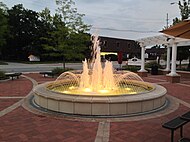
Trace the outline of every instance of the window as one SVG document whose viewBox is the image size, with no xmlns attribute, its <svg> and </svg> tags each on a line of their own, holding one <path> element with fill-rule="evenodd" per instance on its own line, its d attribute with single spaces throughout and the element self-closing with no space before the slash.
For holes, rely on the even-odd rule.
<svg viewBox="0 0 190 142">
<path fill-rule="evenodd" d="M 105 39 L 104 44 L 105 48 L 107 45 L 107 41 Z"/>
<path fill-rule="evenodd" d="M 118 42 L 116 44 L 118 48 L 120 45 L 120 43 Z"/>
<path fill-rule="evenodd" d="M 128 48 L 131 48 L 131 46 L 132 45 L 128 44 Z"/>
</svg>

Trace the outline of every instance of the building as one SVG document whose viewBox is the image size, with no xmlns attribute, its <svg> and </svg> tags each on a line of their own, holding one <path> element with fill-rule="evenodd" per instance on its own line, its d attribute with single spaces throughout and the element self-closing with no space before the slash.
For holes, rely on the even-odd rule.
<svg viewBox="0 0 190 142">
<path fill-rule="evenodd" d="M 139 57 L 140 58 L 141 49 L 139 45 L 136 41 L 127 39 L 121 39 L 117 38 L 107 37 L 100 36 L 99 39 L 100 37 L 101 48 L 101 52 L 110 52 L 115 53 L 122 52 L 123 54 L 123 58 L 131 58 L 135 56 L 135 57 Z"/>
<path fill-rule="evenodd" d="M 29 61 L 40 61 L 40 58 L 34 55 L 29 55 L 31 56 L 28 56 Z"/>
</svg>

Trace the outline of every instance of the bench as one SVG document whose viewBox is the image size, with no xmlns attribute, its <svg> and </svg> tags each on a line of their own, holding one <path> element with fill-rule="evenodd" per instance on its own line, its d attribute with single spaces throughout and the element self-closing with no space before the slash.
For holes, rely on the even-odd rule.
<svg viewBox="0 0 190 142">
<path fill-rule="evenodd" d="M 179 128 L 180 128 L 180 136 L 182 139 L 183 135 L 183 127 L 188 121 L 184 119 L 183 120 L 180 116 L 178 117 L 177 117 L 167 122 L 162 125 L 163 128 L 170 129 L 171 131 L 171 142 L 174 142 L 174 131 Z"/>
<path fill-rule="evenodd" d="M 182 138 L 177 142 L 190 142 L 190 139 L 188 138 Z"/>
<path fill-rule="evenodd" d="M 180 116 L 181 118 L 189 122 L 190 120 L 190 111 L 189 111 L 184 114 Z M 183 138 L 178 141 L 180 142 L 190 142 L 190 139 L 188 138 Z"/>
<path fill-rule="evenodd" d="M 10 77 L 9 78 L 11 77 L 12 81 L 16 76 L 17 80 L 21 74 L 22 76 L 22 73 L 18 73 L 20 72 L 16 73 L 5 73 L 6 77 Z"/>
<path fill-rule="evenodd" d="M 44 77 L 48 76 L 51 76 L 53 78 L 54 77 L 54 73 L 53 73 L 50 71 L 46 71 L 44 72 L 40 72 L 40 75 L 41 73 Z"/>
<path fill-rule="evenodd" d="M 186 112 L 185 114 L 181 115 L 181 118 L 187 121 L 190 121 L 190 111 Z"/>
</svg>

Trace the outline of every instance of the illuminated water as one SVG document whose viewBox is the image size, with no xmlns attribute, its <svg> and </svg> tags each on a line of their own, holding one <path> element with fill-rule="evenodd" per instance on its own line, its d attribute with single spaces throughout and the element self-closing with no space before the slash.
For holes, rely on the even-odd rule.
<svg viewBox="0 0 190 142">
<path fill-rule="evenodd" d="M 137 94 L 142 93 L 149 91 L 153 89 L 152 85 L 144 82 L 137 74 L 128 71 L 119 73 L 117 72 L 114 73 L 113 69 L 112 62 L 108 61 L 105 62 L 105 64 L 104 68 L 102 67 L 100 55 L 100 48 L 99 43 L 98 36 L 94 36 L 93 41 L 93 56 L 94 58 L 90 68 L 87 66 L 90 66 L 87 61 L 86 58 L 83 62 L 83 70 L 81 74 L 78 74 L 74 72 L 66 72 L 60 75 L 56 80 L 56 81 L 52 83 L 47 86 L 50 90 L 57 92 L 66 94 L 79 95 L 94 95 L 98 96 L 115 95 Z"/>
</svg>

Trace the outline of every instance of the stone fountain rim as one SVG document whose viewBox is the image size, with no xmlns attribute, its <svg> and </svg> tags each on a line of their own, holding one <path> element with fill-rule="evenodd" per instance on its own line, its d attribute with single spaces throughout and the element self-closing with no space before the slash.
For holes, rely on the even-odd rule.
<svg viewBox="0 0 190 142">
<path fill-rule="evenodd" d="M 146 90 L 146 92 L 130 95 L 129 94 L 110 96 L 101 96 L 95 95 L 97 96 L 88 95 L 90 96 L 84 95 L 77 95 L 67 94 L 56 92 L 49 90 L 46 86 L 52 82 L 47 82 L 37 86 L 33 89 L 33 93 L 34 92 L 40 96 L 45 98 L 49 98 L 53 100 L 62 100 L 70 102 L 85 102 L 94 103 L 92 102 L 101 103 L 107 103 L 130 102 L 134 102 L 146 100 L 152 100 L 156 98 L 162 97 L 167 91 L 165 88 L 159 85 L 155 84 L 150 84 L 154 86 L 154 89 L 148 92 Z"/>
</svg>

